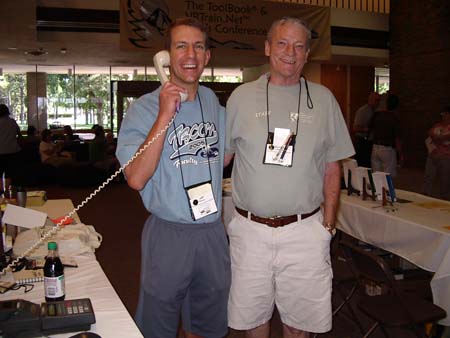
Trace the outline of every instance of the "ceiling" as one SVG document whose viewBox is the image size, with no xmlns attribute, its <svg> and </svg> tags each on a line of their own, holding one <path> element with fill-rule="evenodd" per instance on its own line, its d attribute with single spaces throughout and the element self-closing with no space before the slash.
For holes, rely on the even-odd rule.
<svg viewBox="0 0 450 338">
<path fill-rule="evenodd" d="M 8 65 L 18 65 L 31 67 L 35 70 L 36 65 L 60 66 L 66 69 L 72 65 L 116 67 L 137 67 L 152 66 L 152 51 L 125 51 L 120 49 L 120 44 L 118 0 L 110 0 L 110 6 L 105 9 L 85 9 L 48 7 L 42 6 L 51 3 L 62 6 L 63 1 L 27 0 L 1 1 L 0 8 L 0 67 L 7 69 Z M 353 52 L 338 46 L 333 46 L 333 58 L 327 63 L 384 66 L 387 62 L 388 54 L 387 50 L 365 48 L 365 52 L 361 53 L 362 48 L 353 48 Z M 222 58 L 213 51 L 213 55 L 210 65 L 216 67 L 239 68 L 241 64 L 246 64 L 245 56 L 241 55 L 237 58 Z M 104 6 L 108 2 L 95 0 L 89 3 L 98 3 Z M 65 1 L 75 6 L 78 2 L 70 1 Z M 259 64 L 266 63 L 263 56 Z M 86 2 L 80 1 L 82 6 L 86 6 Z"/>
</svg>

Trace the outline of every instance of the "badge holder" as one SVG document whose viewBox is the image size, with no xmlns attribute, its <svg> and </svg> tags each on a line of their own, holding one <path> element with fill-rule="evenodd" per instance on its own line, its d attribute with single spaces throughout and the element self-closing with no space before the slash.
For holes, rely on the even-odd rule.
<svg viewBox="0 0 450 338">
<path fill-rule="evenodd" d="M 294 134 L 291 134 L 289 129 L 285 129 L 275 128 L 275 133 L 271 132 L 268 133 L 267 141 L 266 142 L 264 155 L 263 164 L 267 164 L 276 165 L 287 167 L 292 167 L 294 148 L 296 137 Z M 277 134 L 281 130 L 284 132 Z"/>
<path fill-rule="evenodd" d="M 360 191 L 357 189 L 353 187 L 352 182 L 352 171 L 350 170 L 348 170 L 348 178 L 347 183 L 348 181 L 347 188 L 347 195 L 349 196 L 353 194 L 357 194 L 355 195 L 360 196 Z"/>
<path fill-rule="evenodd" d="M 388 195 L 388 192 L 383 186 L 382 191 L 382 206 L 392 206 L 394 205 L 390 197 L 386 196 Z"/>
<path fill-rule="evenodd" d="M 188 199 L 192 217 L 194 221 L 195 221 L 214 213 L 218 211 L 213 192 L 212 187 L 211 181 L 207 181 L 187 187 L 185 189 Z"/>
<path fill-rule="evenodd" d="M 362 199 L 365 200 L 369 199 L 369 198 L 374 201 L 376 201 L 375 189 L 374 188 L 373 182 L 371 182 L 370 187 L 371 194 L 369 194 L 367 190 L 368 188 L 366 183 L 366 179 L 367 178 L 363 177 L 363 186 Z"/>
</svg>

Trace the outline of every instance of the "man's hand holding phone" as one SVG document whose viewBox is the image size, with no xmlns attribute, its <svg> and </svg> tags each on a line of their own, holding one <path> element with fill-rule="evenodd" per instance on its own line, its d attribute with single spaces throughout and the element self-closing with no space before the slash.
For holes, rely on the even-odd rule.
<svg viewBox="0 0 450 338">
<path fill-rule="evenodd" d="M 164 122 L 169 122 L 175 113 L 175 112 L 179 107 L 181 103 L 180 92 L 187 93 L 186 89 L 183 88 L 167 80 L 162 86 L 159 97 L 159 117 L 164 118 Z"/>
</svg>

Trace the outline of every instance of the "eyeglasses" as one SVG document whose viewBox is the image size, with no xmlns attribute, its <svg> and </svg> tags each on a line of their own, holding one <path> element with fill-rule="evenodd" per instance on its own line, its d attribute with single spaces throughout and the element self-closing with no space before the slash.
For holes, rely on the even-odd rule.
<svg viewBox="0 0 450 338">
<path fill-rule="evenodd" d="M 27 293 L 33 290 L 34 288 L 34 284 L 23 283 L 21 284 L 17 284 L 12 287 L 11 290 L 18 290 L 23 287 L 24 289 L 24 293 Z"/>
</svg>

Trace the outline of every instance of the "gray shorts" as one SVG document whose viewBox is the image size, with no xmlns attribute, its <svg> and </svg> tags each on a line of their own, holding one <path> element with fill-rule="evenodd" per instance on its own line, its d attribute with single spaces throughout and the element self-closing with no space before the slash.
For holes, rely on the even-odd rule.
<svg viewBox="0 0 450 338">
<path fill-rule="evenodd" d="M 224 227 L 220 219 L 213 223 L 201 224 L 183 224 L 170 222 L 151 215 L 147 220 L 143 231 L 142 240 L 141 282 L 139 300 L 136 316 L 136 322 L 141 331 L 146 338 L 167 338 L 176 337 L 180 315 L 181 314 L 184 330 L 203 337 L 214 338 L 224 337 L 228 332 L 227 311 L 227 304 L 231 279 L 229 249 Z"/>
</svg>

